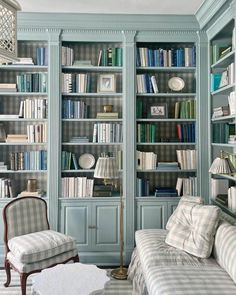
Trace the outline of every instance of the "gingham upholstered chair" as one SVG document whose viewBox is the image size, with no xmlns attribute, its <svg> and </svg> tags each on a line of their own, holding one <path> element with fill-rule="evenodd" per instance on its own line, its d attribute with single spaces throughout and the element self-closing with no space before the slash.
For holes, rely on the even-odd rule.
<svg viewBox="0 0 236 295">
<path fill-rule="evenodd" d="M 75 262 L 79 262 L 79 258 L 75 243 L 75 239 L 69 236 L 50 230 L 47 215 L 47 204 L 43 199 L 35 197 L 23 197 L 15 199 L 7 204 L 3 211 L 4 226 L 5 226 L 4 238 L 6 251 L 5 262 L 5 268 L 7 276 L 5 287 L 9 286 L 11 279 L 11 268 L 17 271 L 20 275 L 21 287 L 22 295 L 26 295 L 26 284 L 27 278 L 31 273 L 39 272 L 43 269 L 48 268 L 60 263 L 65 263 L 72 259 Z"/>
</svg>

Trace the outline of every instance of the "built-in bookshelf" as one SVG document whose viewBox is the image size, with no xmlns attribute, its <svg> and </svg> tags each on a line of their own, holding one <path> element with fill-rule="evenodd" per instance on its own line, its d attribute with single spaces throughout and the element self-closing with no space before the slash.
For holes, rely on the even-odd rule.
<svg viewBox="0 0 236 295">
<path fill-rule="evenodd" d="M 27 189 L 27 179 L 37 179 L 37 190 L 36 195 L 47 196 L 47 170 L 48 114 L 48 65 L 47 42 L 41 41 L 18 41 L 18 61 L 11 64 L 4 65 L 0 65 L 0 119 L 2 128 L 4 128 L 6 135 L 0 146 L 1 152 L 1 156 L 0 160 L 2 164 L 0 172 L 1 184 L 1 191 L 6 193 L 1 195 L 1 199 L 15 197 Z"/>
<path fill-rule="evenodd" d="M 235 152 L 236 142 L 236 132 L 235 127 L 236 111 L 236 107 L 235 103 L 236 99 L 235 82 L 235 22 L 233 18 L 224 23 L 221 27 L 212 34 L 210 42 L 210 58 L 211 62 L 210 67 L 210 118 L 211 128 L 210 155 L 211 163 L 218 157 L 222 157 L 229 161 L 233 173 L 236 166 L 235 163 L 236 156 Z M 212 173 L 210 179 L 210 198 L 214 204 L 219 205 L 222 209 L 226 211 L 231 215 L 236 215 L 235 175 L 230 173 L 222 174 Z"/>
<path fill-rule="evenodd" d="M 196 51 L 194 43 L 137 43 L 136 76 L 137 89 L 136 102 L 136 139 L 137 161 L 137 178 L 136 197 L 166 197 L 166 200 L 171 197 L 180 197 L 183 193 L 186 195 L 197 195 L 196 135 L 196 106 L 197 102 L 196 97 Z"/>
<path fill-rule="evenodd" d="M 62 145 L 61 150 L 62 154 L 61 163 L 61 198 L 83 198 L 100 197 L 101 201 L 105 197 L 111 197 L 114 193 L 111 186 L 105 187 L 102 180 L 94 179 L 93 175 L 96 162 L 99 156 L 112 156 L 116 157 L 120 172 L 122 177 L 123 124 L 123 88 L 122 84 L 123 52 L 122 43 L 113 43 L 103 42 L 93 43 L 73 42 L 65 41 L 62 45 L 62 87 L 61 91 L 62 107 Z"/>
</svg>

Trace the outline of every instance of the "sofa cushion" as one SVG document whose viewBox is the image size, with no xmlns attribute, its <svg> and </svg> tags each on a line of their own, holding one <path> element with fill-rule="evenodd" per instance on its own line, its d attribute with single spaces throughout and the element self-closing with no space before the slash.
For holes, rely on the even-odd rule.
<svg viewBox="0 0 236 295">
<path fill-rule="evenodd" d="M 185 251 L 191 254 L 201 258 L 208 258 L 211 253 L 214 240 L 215 232 L 219 221 L 221 209 L 215 206 L 205 205 L 201 205 L 194 203 L 185 202 L 178 206 L 178 210 L 172 226 L 166 237 L 166 243 L 172 246 Z"/>
<path fill-rule="evenodd" d="M 25 263 L 31 263 L 43 260 L 74 249 L 76 248 L 75 239 L 71 237 L 55 231 L 51 230 L 44 230 L 46 231 L 37 232 L 12 238 L 8 241 L 8 245 L 11 252 L 20 262 Z"/>
<path fill-rule="evenodd" d="M 166 225 L 166 229 L 169 230 L 170 230 L 173 225 L 175 221 L 176 216 L 178 209 L 178 207 L 182 204 L 186 202 L 195 203 L 199 204 L 203 204 L 203 199 L 201 197 L 193 196 L 185 196 L 181 197 L 181 198 L 177 207 L 169 218 L 167 223 Z"/>
<path fill-rule="evenodd" d="M 211 266 L 200 266 L 196 267 L 184 265 L 180 267 L 178 266 L 167 266 L 153 267 L 148 270 L 147 279 L 148 294 L 151 295 L 219 295 L 231 295 L 236 294 L 236 286 L 227 273 L 219 265 Z"/>
<path fill-rule="evenodd" d="M 226 270 L 236 284 L 236 226 L 231 225 L 228 223 L 224 222 L 219 225 L 219 226 L 216 233 L 213 254 L 214 256 L 219 265 Z"/>
</svg>

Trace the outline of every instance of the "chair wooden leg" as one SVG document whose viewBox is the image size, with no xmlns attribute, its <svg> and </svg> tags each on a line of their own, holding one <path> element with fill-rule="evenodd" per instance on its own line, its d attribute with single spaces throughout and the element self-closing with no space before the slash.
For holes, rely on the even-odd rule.
<svg viewBox="0 0 236 295">
<path fill-rule="evenodd" d="M 79 256 L 77 254 L 73 259 L 74 263 L 77 262 L 79 262 Z"/>
<path fill-rule="evenodd" d="M 3 285 L 6 287 L 8 287 L 11 281 L 11 271 L 10 264 L 6 258 L 5 260 L 5 269 L 7 277 L 7 280 L 5 284 Z"/>
<path fill-rule="evenodd" d="M 26 273 L 21 273 L 20 275 L 21 289 L 22 295 L 26 295 L 26 285 L 28 274 Z"/>
</svg>

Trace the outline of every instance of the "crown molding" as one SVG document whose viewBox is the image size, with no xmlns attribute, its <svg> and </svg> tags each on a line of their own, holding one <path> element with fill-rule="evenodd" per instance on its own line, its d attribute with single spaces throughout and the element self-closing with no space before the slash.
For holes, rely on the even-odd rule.
<svg viewBox="0 0 236 295">
<path fill-rule="evenodd" d="M 228 3 L 229 4 L 233 1 L 231 0 L 208 0 L 204 2 L 198 10 L 195 15 L 198 22 L 200 26 L 200 29 L 204 28 L 207 24 L 214 16 L 219 10 L 222 6 Z"/>
<path fill-rule="evenodd" d="M 79 30 L 87 29 L 88 30 L 115 30 L 113 31 L 133 30 L 183 30 L 187 28 L 191 30 L 195 30 L 199 29 L 199 25 L 194 15 L 133 15 L 111 14 L 77 14 L 69 13 L 71 14 L 63 13 L 34 13 L 18 12 L 18 26 L 20 29 L 29 28 L 58 28 L 68 30 L 72 29 Z"/>
</svg>

